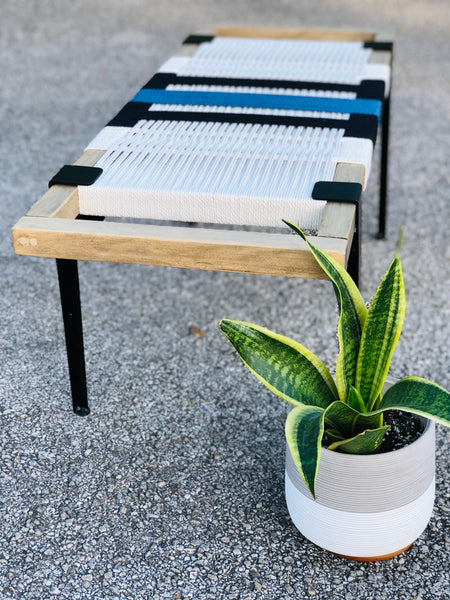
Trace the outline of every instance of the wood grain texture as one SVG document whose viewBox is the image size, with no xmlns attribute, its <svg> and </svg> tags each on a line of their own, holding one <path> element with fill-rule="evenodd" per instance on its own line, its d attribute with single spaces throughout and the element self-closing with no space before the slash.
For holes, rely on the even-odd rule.
<svg viewBox="0 0 450 600">
<path fill-rule="evenodd" d="M 68 218 L 75 218 L 79 213 L 78 193 L 76 188 L 72 186 L 53 185 L 30 209 L 25 215 L 32 217 L 54 217 L 58 216 Z"/>
<path fill-rule="evenodd" d="M 338 29 L 302 28 L 283 29 L 275 28 L 216 27 L 213 31 L 214 35 L 220 36 L 231 37 L 264 38 L 317 40 L 328 41 L 373 41 L 376 33 L 368 31 L 342 30 Z"/>
<path fill-rule="evenodd" d="M 277 234 L 229 230 L 160 226 L 128 223 L 102 222 L 25 216 L 12 228 L 15 252 L 22 255 L 129 263 L 161 265 L 175 267 L 313 278 L 325 278 L 324 274 L 299 236 L 292 234 Z M 341 264 L 345 263 L 347 252 L 347 240 L 313 237 L 311 241 L 334 256 Z"/>
</svg>

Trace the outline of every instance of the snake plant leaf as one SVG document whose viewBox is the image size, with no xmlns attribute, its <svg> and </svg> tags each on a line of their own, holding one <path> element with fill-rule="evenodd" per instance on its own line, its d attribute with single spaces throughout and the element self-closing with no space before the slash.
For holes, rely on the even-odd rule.
<svg viewBox="0 0 450 600">
<path fill-rule="evenodd" d="M 277 334 L 257 325 L 245 322 L 223 319 L 219 325 L 222 331 L 235 348 L 246 366 L 273 392 L 288 402 L 294 404 L 316 405 L 325 408 L 338 399 L 337 389 L 332 377 L 324 363 L 303 346 L 288 338 Z"/>
<path fill-rule="evenodd" d="M 351 385 L 349 392 L 348 401 L 348 405 L 355 410 L 361 413 L 366 413 L 366 408 L 361 396 L 358 390 Z"/>
<path fill-rule="evenodd" d="M 339 441 L 345 439 L 337 430 L 331 429 L 326 429 L 325 432 L 329 439 L 336 441 Z"/>
<path fill-rule="evenodd" d="M 389 428 L 389 426 L 383 426 L 373 430 L 366 430 L 350 439 L 334 442 L 327 448 L 330 450 L 346 453 L 355 454 L 371 454 L 377 451 L 379 448 L 386 432 Z"/>
<path fill-rule="evenodd" d="M 405 314 L 405 293 L 400 259 L 396 256 L 379 286 L 370 306 L 362 334 L 356 373 L 355 387 L 359 390 L 368 411 L 374 410 L 388 372 L 392 356 L 400 336 Z"/>
<path fill-rule="evenodd" d="M 316 497 L 315 492 L 315 483 L 319 464 L 321 449 L 321 443 L 324 427 L 323 419 L 324 409 L 319 407 L 302 405 L 297 405 L 288 415 L 285 428 L 286 438 L 289 447 L 294 461 L 306 485 L 314 498 Z"/>
<path fill-rule="evenodd" d="M 445 389 L 439 385 L 422 378 L 411 376 L 403 379 L 392 385 L 384 394 L 381 401 L 378 412 L 391 409 L 397 409 L 421 415 L 445 425 L 450 426 L 450 393 Z"/>
<path fill-rule="evenodd" d="M 355 382 L 356 368 L 362 331 L 367 317 L 367 310 L 363 299 L 354 281 L 343 267 L 334 259 L 309 242 L 304 233 L 291 222 L 283 221 L 306 242 L 315 258 L 332 282 L 336 296 L 340 315 L 338 325 L 338 333 L 340 349 L 336 365 L 336 381 L 340 398 L 343 402 L 347 402 L 349 389 Z"/>
<path fill-rule="evenodd" d="M 369 414 L 359 412 L 347 404 L 338 401 L 329 405 L 326 409 L 324 415 L 324 419 L 325 425 L 330 425 L 335 430 L 339 432 L 344 439 L 352 438 L 356 435 L 368 429 L 376 429 L 382 426 L 382 415 L 378 414 Z"/>
</svg>

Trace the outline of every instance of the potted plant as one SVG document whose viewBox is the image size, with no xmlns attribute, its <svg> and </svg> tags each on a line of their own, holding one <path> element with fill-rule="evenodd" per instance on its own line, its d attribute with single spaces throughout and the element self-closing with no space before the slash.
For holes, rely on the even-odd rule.
<svg viewBox="0 0 450 600">
<path fill-rule="evenodd" d="M 294 406 L 286 421 L 286 500 L 293 523 L 311 541 L 335 553 L 359 560 L 384 559 L 400 553 L 412 544 L 427 526 L 434 504 L 434 421 L 450 426 L 450 393 L 436 384 L 413 375 L 391 384 L 386 382 L 392 356 L 400 336 L 405 313 L 405 295 L 399 248 L 368 309 L 355 283 L 339 263 L 309 242 L 303 232 L 294 225 L 285 221 L 308 245 L 312 253 L 332 282 L 339 307 L 338 335 L 339 343 L 335 380 L 323 362 L 301 344 L 254 324 L 225 319 L 220 322 L 220 328 L 233 345 L 247 367 L 273 392 Z M 395 415 L 406 422 L 394 440 L 398 446 L 386 442 L 393 434 L 389 430 L 395 423 Z M 418 429 L 418 439 L 410 443 L 411 429 Z"/>
</svg>

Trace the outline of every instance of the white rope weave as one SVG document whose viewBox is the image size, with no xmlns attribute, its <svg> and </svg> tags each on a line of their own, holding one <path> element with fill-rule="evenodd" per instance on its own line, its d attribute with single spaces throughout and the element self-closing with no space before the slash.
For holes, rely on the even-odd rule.
<svg viewBox="0 0 450 600">
<path fill-rule="evenodd" d="M 305 228 L 318 229 L 325 202 L 313 201 L 311 195 L 314 184 L 319 180 L 332 181 L 337 162 L 361 164 L 365 167 L 364 187 L 370 168 L 373 146 L 371 140 L 344 137 L 344 127 L 349 114 L 246 107 L 153 104 L 149 106 L 148 121 L 140 121 L 133 127 L 106 127 L 88 144 L 88 149 L 106 150 L 105 154 L 97 164 L 104 172 L 93 186 L 79 186 L 80 209 L 83 214 L 246 225 L 279 226 L 283 217 Z M 201 43 L 193 57 L 173 57 L 159 71 L 178 73 L 177 75 L 349 83 L 358 83 L 370 71 L 378 76 L 368 61 L 371 51 L 358 42 L 335 42 L 226 38 L 215 37 L 211 42 Z M 343 129 L 327 129 L 266 125 L 150 120 L 153 111 L 182 112 L 235 113 L 342 119 Z M 261 87 L 215 85 L 169 85 L 167 90 L 272 94 L 284 94 L 287 90 Z M 332 98 L 354 99 L 357 94 L 350 92 L 303 89 L 289 89 L 289 95 Z"/>
<path fill-rule="evenodd" d="M 279 80 L 299 80 L 348 83 L 358 83 L 360 75 L 371 53 L 370 49 L 365 49 L 360 42 L 341 42 L 286 40 L 276 40 L 215 37 L 211 42 L 200 44 L 194 56 L 179 67 L 178 75 L 228 77 L 267 78 Z"/>
<path fill-rule="evenodd" d="M 81 213 L 104 215 L 250 225 L 279 226 L 282 218 L 290 219 L 304 227 L 318 228 L 324 203 L 311 200 L 311 192 L 316 180 L 332 180 L 340 148 L 348 155 L 351 143 L 347 139 L 342 147 L 343 130 L 246 124 L 230 124 L 201 122 L 142 121 L 112 145 L 96 165 L 105 170 L 93 185 L 78 187 Z M 357 146 L 362 140 L 353 140 Z"/>
<path fill-rule="evenodd" d="M 201 43 L 193 57 L 176 56 L 171 58 L 160 67 L 159 72 L 173 73 L 192 76 L 231 77 L 254 79 L 290 80 L 357 84 L 364 80 L 380 80 L 385 82 L 385 96 L 389 93 L 391 70 L 388 65 L 368 62 L 372 50 L 364 48 L 360 42 L 336 42 L 289 40 L 260 40 L 229 38 L 216 38 L 211 42 Z"/>
<path fill-rule="evenodd" d="M 118 127 L 106 126 L 94 137 L 85 149 L 86 150 L 106 150 L 123 137 L 129 133 L 131 128 L 127 127 Z"/>
</svg>

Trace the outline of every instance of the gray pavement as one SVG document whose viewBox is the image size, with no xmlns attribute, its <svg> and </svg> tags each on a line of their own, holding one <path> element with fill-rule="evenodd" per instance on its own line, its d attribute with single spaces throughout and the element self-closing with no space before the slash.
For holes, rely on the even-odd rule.
<svg viewBox="0 0 450 600">
<path fill-rule="evenodd" d="M 0 370 L 1 461 L 0 482 L 0 600 L 68 599 L 73 600 L 265 599 L 425 600 L 449 598 L 449 431 L 438 427 L 436 507 L 429 527 L 406 554 L 382 563 L 367 564 L 344 561 L 308 543 L 292 526 L 285 507 L 283 485 L 284 452 L 283 429 L 287 407 L 248 374 L 216 327 L 221 316 L 251 320 L 298 339 L 333 366 L 336 354 L 336 311 L 331 285 L 325 282 L 99 263 L 80 264 L 91 415 L 83 420 L 71 414 L 67 370 L 54 261 L 14 256 L 9 229 L 41 194 L 58 167 L 75 159 L 92 137 L 147 80 L 160 63 L 174 53 L 185 36 L 221 24 L 353 27 L 395 32 L 396 41 L 392 120 L 390 201 L 387 241 L 375 241 L 377 189 L 374 176 L 364 199 L 362 293 L 369 299 L 390 261 L 400 225 L 407 226 L 402 254 L 407 292 L 407 322 L 393 362 L 392 375 L 418 374 L 449 387 L 448 349 L 449 329 L 449 178 L 448 159 L 450 80 L 448 68 L 449 10 L 444 0 L 386 2 L 279 0 L 175 1 L 2 0 L 0 8 L 1 221 Z M 205 331 L 203 339 L 189 334 L 190 325 Z"/>
</svg>

